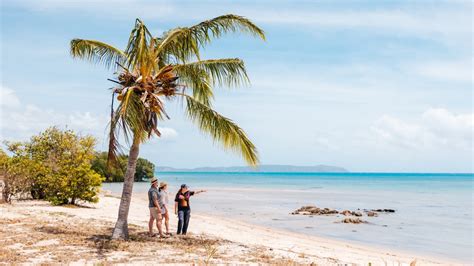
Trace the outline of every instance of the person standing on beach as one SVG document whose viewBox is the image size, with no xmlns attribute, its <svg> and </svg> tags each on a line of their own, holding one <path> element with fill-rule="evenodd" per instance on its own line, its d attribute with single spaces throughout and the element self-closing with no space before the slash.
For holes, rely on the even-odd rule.
<svg viewBox="0 0 474 266">
<path fill-rule="evenodd" d="M 158 188 L 159 193 L 159 197 L 162 198 L 163 204 L 164 205 L 160 206 L 161 210 L 162 210 L 162 215 L 165 221 L 166 235 L 170 235 L 169 228 L 169 214 L 168 210 L 169 198 L 167 188 L 167 183 L 165 182 L 160 182 L 159 189 Z M 164 210 L 166 211 L 163 212 L 163 209 Z"/>
<path fill-rule="evenodd" d="M 189 202 L 191 196 L 204 192 L 206 190 L 193 191 L 189 191 L 187 184 L 182 184 L 180 189 L 176 195 L 175 200 L 175 209 L 174 207 L 175 212 L 178 216 L 178 220 L 177 235 L 181 234 L 186 235 L 189 223 L 190 217 L 190 211 L 191 213 Z"/>
<path fill-rule="evenodd" d="M 163 210 L 160 208 L 164 205 L 160 203 L 160 199 L 163 200 L 163 198 L 159 196 L 158 185 L 158 180 L 155 176 L 151 180 L 151 186 L 148 192 L 149 206 L 150 213 L 149 226 L 149 235 L 151 236 L 155 236 L 153 233 L 153 224 L 156 220 L 156 225 L 159 232 L 160 237 L 166 237 L 162 232 L 162 224 L 161 226 L 162 216 Z"/>
</svg>

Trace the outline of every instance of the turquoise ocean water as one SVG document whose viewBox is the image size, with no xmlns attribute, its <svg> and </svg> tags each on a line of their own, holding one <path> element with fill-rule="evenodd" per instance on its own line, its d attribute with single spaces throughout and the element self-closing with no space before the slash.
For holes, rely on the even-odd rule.
<svg viewBox="0 0 474 266">
<path fill-rule="evenodd" d="M 171 185 L 169 191 L 174 194 L 182 183 L 186 183 L 193 189 L 208 189 L 207 193 L 200 194 L 192 199 L 192 210 L 196 212 L 237 219 L 247 222 L 301 233 L 332 238 L 416 253 L 456 259 L 466 262 L 473 262 L 473 192 L 474 174 L 419 174 L 397 173 L 220 173 L 160 172 L 157 176 Z M 289 213 L 304 205 L 314 205 L 342 210 L 373 209 L 385 208 L 396 209 L 394 214 L 381 214 L 377 217 L 362 217 L 370 223 L 357 225 L 336 223 L 344 218 L 340 216 L 296 216 Z M 133 193 L 146 193 L 149 183 L 135 183 Z M 104 189 L 119 193 L 121 189 L 121 183 L 103 184 Z"/>
</svg>

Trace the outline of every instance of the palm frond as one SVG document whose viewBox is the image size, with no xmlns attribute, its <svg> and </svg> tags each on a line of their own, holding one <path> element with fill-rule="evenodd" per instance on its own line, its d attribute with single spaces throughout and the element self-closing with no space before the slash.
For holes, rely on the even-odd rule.
<svg viewBox="0 0 474 266">
<path fill-rule="evenodd" d="M 109 169 L 110 170 L 113 165 L 117 165 L 118 160 L 117 159 L 119 145 L 116 134 L 115 135 L 116 130 L 117 120 L 114 110 L 115 92 L 115 90 L 112 94 L 111 107 L 110 122 L 109 127 L 109 143 L 108 148 L 107 165 L 107 169 Z"/>
<path fill-rule="evenodd" d="M 118 134 L 119 134 L 117 126 L 118 122 L 118 116 L 115 114 L 113 114 L 109 125 L 109 142 L 108 149 L 107 164 L 107 168 L 110 169 L 113 165 L 117 165 L 118 160 L 117 159 L 117 158 L 120 153 L 120 145 L 117 138 Z"/>
<path fill-rule="evenodd" d="M 77 39 L 73 39 L 70 43 L 70 52 L 73 58 L 78 58 L 83 59 L 99 64 L 103 64 L 106 68 L 110 68 L 112 66 L 116 67 L 116 63 L 122 63 L 126 62 L 127 58 L 126 54 L 122 51 L 108 44 L 99 41 L 91 40 Z"/>
<path fill-rule="evenodd" d="M 204 46 L 210 42 L 212 38 L 218 38 L 227 33 L 236 32 L 240 32 L 247 33 L 265 40 L 265 36 L 264 31 L 245 17 L 229 14 L 204 21 L 194 26 L 174 29 L 166 33 L 162 38 L 158 39 L 158 50 L 161 55 L 172 55 L 178 62 L 185 62 L 189 60 L 193 57 L 200 59 L 199 48 Z"/>
<path fill-rule="evenodd" d="M 115 112 L 117 116 L 117 125 L 119 126 L 117 129 L 123 132 L 126 142 L 130 145 L 134 141 L 135 141 L 132 137 L 138 134 L 146 134 L 147 130 L 147 126 L 146 111 L 145 107 L 139 97 L 134 93 L 132 88 L 129 88 L 127 92 L 127 100 L 121 101 Z M 140 137 L 141 142 L 147 139 L 144 137 Z"/>
<path fill-rule="evenodd" d="M 190 28 L 180 27 L 181 28 L 176 28 L 166 32 L 162 38 L 157 38 L 157 49 L 161 58 L 166 65 L 172 63 L 171 59 L 181 62 L 185 62 L 194 58 L 200 59 L 199 43 L 195 36 L 192 32 Z"/>
<path fill-rule="evenodd" d="M 184 95 L 186 99 L 186 109 L 188 117 L 198 125 L 201 130 L 207 133 L 215 140 L 223 144 L 224 148 L 233 150 L 239 153 L 249 165 L 254 166 L 258 165 L 259 162 L 258 155 L 256 148 L 243 130 L 229 119 L 221 115 L 207 106 L 195 100 L 190 95 Z"/>
<path fill-rule="evenodd" d="M 157 54 L 155 40 L 145 25 L 141 20 L 137 19 L 135 23 L 135 27 L 131 32 L 129 40 L 125 52 L 129 57 L 129 61 L 126 68 L 139 71 L 142 76 L 148 76 L 154 70 L 158 67 L 156 63 Z"/>
<path fill-rule="evenodd" d="M 209 20 L 204 21 L 194 26 L 190 27 L 190 29 L 203 37 L 209 42 L 211 34 L 215 38 L 219 38 L 222 34 L 232 32 L 241 32 L 250 34 L 263 40 L 265 40 L 265 36 L 264 31 L 248 19 L 242 16 L 230 14 L 219 16 Z"/>
<path fill-rule="evenodd" d="M 235 87 L 243 85 L 248 85 L 250 81 L 249 80 L 245 67 L 244 62 L 237 58 L 232 58 L 228 59 L 215 59 L 198 61 L 193 63 L 176 65 L 174 68 L 180 77 L 188 73 L 193 74 L 203 72 L 208 74 L 213 85 L 216 86 L 222 86 Z"/>
<path fill-rule="evenodd" d="M 194 65 L 179 65 L 173 67 L 173 69 L 179 78 L 180 84 L 192 90 L 193 96 L 194 99 L 204 104 L 205 105 L 210 106 L 213 98 L 213 92 L 211 86 L 211 79 L 208 73 L 204 70 Z"/>
</svg>

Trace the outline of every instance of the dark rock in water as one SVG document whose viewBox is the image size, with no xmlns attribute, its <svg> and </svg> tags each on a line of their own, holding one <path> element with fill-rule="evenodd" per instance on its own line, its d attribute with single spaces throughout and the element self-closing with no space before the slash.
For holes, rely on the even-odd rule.
<svg viewBox="0 0 474 266">
<path fill-rule="evenodd" d="M 372 211 L 377 212 L 384 212 L 393 213 L 396 211 L 392 209 L 372 209 Z"/>
<path fill-rule="evenodd" d="M 331 209 L 327 208 L 323 208 L 325 209 L 319 211 L 319 214 L 325 215 L 330 214 L 336 214 L 339 212 L 336 210 Z"/>
<path fill-rule="evenodd" d="M 367 214 L 367 216 L 371 217 L 375 217 L 379 215 L 377 213 L 372 211 L 368 211 Z"/>
<path fill-rule="evenodd" d="M 358 208 L 357 211 L 344 210 L 340 212 L 334 209 L 326 208 L 320 208 L 316 206 L 312 205 L 306 205 L 308 206 L 304 206 L 290 213 L 293 215 L 307 215 L 311 217 L 314 215 L 326 215 L 341 214 L 345 216 L 351 216 L 362 217 L 363 213 Z M 375 217 L 378 216 L 377 212 L 381 212 L 392 213 L 396 211 L 392 209 L 376 209 L 370 210 L 364 209 L 363 211 L 367 213 L 367 216 L 371 217 Z"/>
<path fill-rule="evenodd" d="M 331 209 L 327 208 L 322 209 L 312 205 L 308 205 L 310 206 L 304 206 L 298 209 L 291 213 L 293 215 L 299 214 L 300 215 L 319 215 L 336 214 L 339 212 L 336 210 Z"/>
<path fill-rule="evenodd" d="M 368 222 L 364 221 L 359 218 L 345 218 L 340 222 L 345 223 L 350 223 L 355 224 L 366 223 Z"/>
<path fill-rule="evenodd" d="M 343 210 L 345 211 L 341 211 L 340 214 L 343 214 L 345 216 L 350 216 L 351 215 L 351 211 L 349 210 Z"/>
</svg>

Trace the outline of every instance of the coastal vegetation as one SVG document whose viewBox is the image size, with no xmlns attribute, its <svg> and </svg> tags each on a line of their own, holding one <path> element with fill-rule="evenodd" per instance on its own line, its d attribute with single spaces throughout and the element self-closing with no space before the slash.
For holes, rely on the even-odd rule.
<svg viewBox="0 0 474 266">
<path fill-rule="evenodd" d="M 116 163 L 111 165 L 108 168 L 107 164 L 108 152 L 96 152 L 94 158 L 91 163 L 93 170 L 105 177 L 105 182 L 123 182 L 127 167 L 128 157 L 127 155 L 121 155 L 116 157 Z M 138 158 L 134 177 L 134 181 L 138 182 L 143 181 L 150 179 L 154 176 L 155 169 L 155 165 L 151 162 L 146 159 L 142 158 Z"/>
<path fill-rule="evenodd" d="M 98 191 L 102 182 L 123 182 L 127 164 L 128 156 L 122 155 L 117 157 L 117 164 L 107 168 L 107 152 L 94 151 L 96 140 L 91 136 L 80 136 L 71 130 L 61 130 L 56 127 L 51 127 L 32 137 L 29 141 L 19 142 L 5 142 L 9 154 L 0 148 L 0 176 L 5 186 L 1 190 L 3 199 L 9 203 L 14 199 L 45 199 L 55 205 L 68 204 L 75 204 L 79 201 L 84 202 L 98 202 Z M 135 181 L 144 181 L 154 176 L 155 164 L 143 158 L 138 158 L 135 176 Z"/>
<path fill-rule="evenodd" d="M 113 238 L 127 239 L 129 235 L 127 221 L 140 145 L 156 134 L 159 138 L 161 134 L 158 127 L 159 121 L 170 118 L 165 110 L 165 102 L 179 99 L 184 103 L 187 116 L 204 132 L 208 134 L 225 148 L 238 152 L 248 164 L 254 166 L 258 164 L 258 157 L 256 148 L 243 130 L 231 120 L 212 109 L 213 87 L 233 87 L 250 82 L 243 61 L 237 58 L 213 59 L 203 60 L 199 51 L 214 39 L 222 36 L 226 33 L 239 32 L 246 33 L 265 40 L 264 31 L 244 17 L 233 15 L 223 15 L 197 24 L 193 26 L 176 28 L 166 32 L 161 36 L 153 36 L 149 30 L 141 20 L 137 19 L 131 32 L 126 48 L 122 50 L 103 42 L 95 40 L 73 39 L 70 44 L 70 52 L 73 57 L 101 64 L 118 71 L 115 79 L 109 79 L 117 86 L 112 89 L 112 101 L 108 157 L 110 165 L 116 163 L 120 145 L 117 140 L 122 133 L 129 145 L 128 161 L 117 221 L 112 234 Z M 115 97 L 119 101 L 118 106 L 114 108 Z"/>
<path fill-rule="evenodd" d="M 66 204 L 75 204 L 79 201 L 92 202 L 97 202 L 99 190 L 103 177 L 91 168 L 91 161 L 95 155 L 94 148 L 96 141 L 92 136 L 79 136 L 71 130 L 61 130 L 55 127 L 51 127 L 37 135 L 31 137 L 29 141 L 19 142 L 6 142 L 7 149 L 13 155 L 9 156 L 3 151 L 0 153 L 1 173 L 4 179 L 3 198 L 8 202 L 15 198 L 31 197 L 38 199 L 44 199 L 55 205 Z"/>
</svg>

